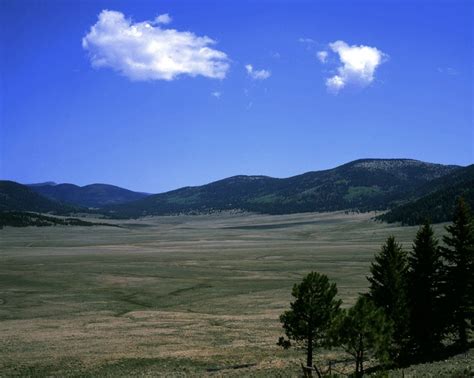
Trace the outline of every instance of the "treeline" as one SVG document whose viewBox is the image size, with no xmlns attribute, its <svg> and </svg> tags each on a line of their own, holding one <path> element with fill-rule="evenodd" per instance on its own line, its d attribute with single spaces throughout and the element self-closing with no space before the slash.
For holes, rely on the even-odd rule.
<svg viewBox="0 0 474 378">
<path fill-rule="evenodd" d="M 378 219 L 389 223 L 400 222 L 404 225 L 413 225 L 422 224 L 428 219 L 434 223 L 438 223 L 448 221 L 453 218 L 453 210 L 456 197 L 461 195 L 470 206 L 474 206 L 474 180 L 469 186 L 457 187 L 452 187 L 439 191 L 433 193 L 423 197 L 413 202 L 395 208 L 388 212 L 377 217 Z"/>
<path fill-rule="evenodd" d="M 97 225 L 116 226 L 111 224 L 90 222 L 75 218 L 61 218 L 28 212 L 10 211 L 0 211 L 0 229 L 6 226 L 19 227 L 25 227 L 32 226 L 41 227 L 61 225 L 72 226 L 92 226 Z"/>
<path fill-rule="evenodd" d="M 449 352 L 466 351 L 469 347 L 469 336 L 473 326 L 474 304 L 474 222 L 469 207 L 463 199 L 459 199 L 455 210 L 453 223 L 446 227 L 447 235 L 443 237 L 443 245 L 440 246 L 430 224 L 426 223 L 418 230 L 410 252 L 406 253 L 392 235 L 388 238 L 370 267 L 369 292 L 360 295 L 355 305 L 348 310 L 340 309 L 341 301 L 336 298 L 337 288 L 335 283 L 330 283 L 327 276 L 313 272 L 306 276 L 300 284 L 295 284 L 292 293 L 294 300 L 287 311 L 280 317 L 286 336 L 279 339 L 278 344 L 286 349 L 292 345 L 306 350 L 307 361 L 303 369 L 307 376 L 314 370 L 318 376 L 322 376 L 322 370 L 313 364 L 313 353 L 318 348 L 340 347 L 354 359 L 356 376 L 364 375 L 364 363 L 369 359 L 375 359 L 383 366 L 406 366 L 413 363 L 433 361 L 441 358 Z"/>
</svg>

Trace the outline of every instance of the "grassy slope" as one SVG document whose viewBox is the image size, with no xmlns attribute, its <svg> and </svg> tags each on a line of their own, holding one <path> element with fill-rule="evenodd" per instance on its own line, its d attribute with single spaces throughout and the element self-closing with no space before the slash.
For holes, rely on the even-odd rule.
<svg viewBox="0 0 474 378">
<path fill-rule="evenodd" d="M 467 353 L 460 354 L 443 361 L 437 361 L 437 362 L 414 365 L 407 368 L 389 371 L 389 376 L 394 378 L 413 377 L 454 377 L 458 378 L 474 376 L 474 349 L 470 349 Z"/>
<path fill-rule="evenodd" d="M 326 273 L 338 283 L 340 295 L 346 305 L 352 304 L 358 293 L 367 290 L 366 276 L 370 262 L 387 235 L 393 234 L 408 247 L 416 231 L 413 227 L 400 227 L 369 221 L 369 215 L 315 214 L 296 214 L 281 216 L 250 215 L 181 217 L 167 217 L 125 222 L 123 229 L 106 227 L 80 228 L 65 227 L 16 229 L 6 228 L 0 231 L 0 338 L 3 344 L 0 359 L 0 374 L 77 375 L 207 375 L 209 370 L 221 369 L 218 374 L 272 376 L 279 373 L 289 376 L 299 374 L 300 354 L 279 349 L 275 344 L 281 332 L 278 315 L 289 306 L 291 286 L 310 270 Z M 253 364 L 244 370 L 230 367 L 242 364 Z M 439 224 L 435 231 L 443 232 Z"/>
</svg>

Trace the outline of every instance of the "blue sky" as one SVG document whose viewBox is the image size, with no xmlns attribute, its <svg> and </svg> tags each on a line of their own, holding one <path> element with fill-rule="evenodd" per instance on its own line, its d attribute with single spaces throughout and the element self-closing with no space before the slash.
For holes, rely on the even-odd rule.
<svg viewBox="0 0 474 378">
<path fill-rule="evenodd" d="M 197 185 L 237 174 L 260 174 L 283 177 L 331 167 L 362 157 L 404 157 L 433 162 L 465 165 L 473 163 L 473 3 L 469 1 L 145 1 L 4 1 L 0 2 L 1 44 L 0 177 L 26 183 L 50 180 L 83 185 L 96 182 L 109 183 L 140 191 L 159 192 L 187 185 Z"/>
</svg>

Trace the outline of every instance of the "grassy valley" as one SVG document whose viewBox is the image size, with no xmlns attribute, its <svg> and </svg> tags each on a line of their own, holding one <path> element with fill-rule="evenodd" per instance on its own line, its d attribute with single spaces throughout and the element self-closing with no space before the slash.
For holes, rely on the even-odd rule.
<svg viewBox="0 0 474 378">
<path fill-rule="evenodd" d="M 409 250 L 418 227 L 401 225 L 416 225 L 429 216 L 437 223 L 434 227 L 438 238 L 446 233 L 443 222 L 451 218 L 455 198 L 462 194 L 472 204 L 472 167 L 445 166 L 404 159 L 366 159 L 352 162 L 328 171 L 312 172 L 286 179 L 278 179 L 262 176 L 236 176 L 199 187 L 188 187 L 135 200 L 94 209 L 83 207 L 97 204 L 88 200 L 113 203 L 124 189 L 108 186 L 102 191 L 92 184 L 92 191 L 47 183 L 29 187 L 4 180 L 0 184 L 0 338 L 4 341 L 0 361 L 0 374 L 8 376 L 201 376 L 214 375 L 237 376 L 299 376 L 302 355 L 296 351 L 284 351 L 275 344 L 283 332 L 278 317 L 288 306 L 292 286 L 311 270 L 324 274 L 337 284 L 344 308 L 354 305 L 358 295 L 367 291 L 369 266 L 387 236 L 393 235 Z M 474 361 L 471 352 L 431 365 L 413 366 L 406 370 L 409 375 L 439 369 L 448 375 L 469 373 Z M 335 372 L 350 373 L 354 368 L 340 348 L 318 351 L 319 364 L 325 366 L 330 362 Z M 395 377 L 405 374 L 404 370 L 393 370 L 388 373 Z M 105 199 L 111 187 L 116 191 L 109 202 Z M 40 195 L 36 190 L 58 190 Z M 372 210 L 384 210 L 391 207 L 391 211 L 380 214 Z M 76 197 L 60 197 L 76 193 Z"/>
<path fill-rule="evenodd" d="M 0 320 L 0 337 L 3 341 L 0 369 L 4 375 L 104 376 L 131 375 L 218 375 L 298 376 L 301 354 L 281 350 L 275 343 L 282 332 L 278 317 L 289 304 L 291 286 L 312 269 L 326 274 L 337 283 L 344 307 L 353 304 L 357 294 L 367 291 L 368 266 L 388 234 L 393 234 L 406 248 L 410 247 L 417 228 L 385 224 L 371 220 L 373 214 L 308 213 L 287 215 L 230 214 L 145 218 L 138 220 L 112 221 L 123 228 L 93 227 L 6 228 L 0 231 Z M 338 350 L 324 352 L 320 357 L 336 360 L 343 358 Z M 441 223 L 434 228 L 439 236 L 445 232 Z M 344 363 L 335 366 L 344 370 Z"/>
</svg>

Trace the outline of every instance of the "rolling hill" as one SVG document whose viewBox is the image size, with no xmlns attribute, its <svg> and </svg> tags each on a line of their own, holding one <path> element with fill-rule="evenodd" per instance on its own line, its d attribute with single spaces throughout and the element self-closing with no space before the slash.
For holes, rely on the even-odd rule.
<svg viewBox="0 0 474 378">
<path fill-rule="evenodd" d="M 27 211 L 44 213 L 67 214 L 72 213 L 78 210 L 78 208 L 51 200 L 37 193 L 30 188 L 24 185 L 11 181 L 0 181 L 0 211 Z"/>
<path fill-rule="evenodd" d="M 452 220 L 453 212 L 457 197 L 462 196 L 471 207 L 474 208 L 474 164 L 455 171 L 438 179 L 432 181 L 424 185 L 418 189 L 418 198 L 395 208 L 376 218 L 390 223 L 397 222 L 401 222 L 407 225 L 412 225 L 419 224 L 428 219 L 434 223 Z"/>
<path fill-rule="evenodd" d="M 79 186 L 71 184 L 56 184 L 49 182 L 42 184 L 33 184 L 27 185 L 35 192 L 53 200 L 78 206 L 93 208 L 97 208 L 109 205 L 119 204 L 137 200 L 148 196 L 150 194 L 136 192 L 121 188 L 116 186 L 104 184 L 93 184 L 85 186 Z"/>
<path fill-rule="evenodd" d="M 368 210 L 385 209 L 400 203 L 413 196 L 417 189 L 433 180 L 454 172 L 461 167 L 428 163 L 407 159 L 360 159 L 329 170 L 310 172 L 300 175 L 282 179 L 263 176 L 235 176 L 205 185 L 194 187 L 186 187 L 172 191 L 151 196 L 125 204 L 103 207 L 103 211 L 110 216 L 127 217 L 138 217 L 148 215 L 163 215 L 183 213 L 198 213 L 237 209 L 247 211 L 272 214 L 279 214 L 318 211 L 331 211 L 349 209 Z"/>
</svg>

